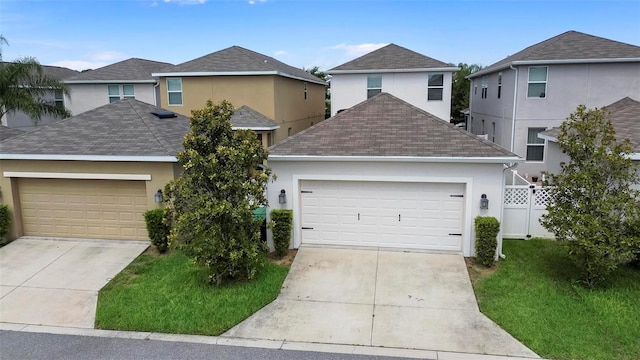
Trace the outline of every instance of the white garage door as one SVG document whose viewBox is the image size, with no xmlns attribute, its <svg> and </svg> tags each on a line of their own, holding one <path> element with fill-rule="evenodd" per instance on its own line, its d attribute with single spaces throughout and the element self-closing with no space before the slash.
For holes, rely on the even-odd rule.
<svg viewBox="0 0 640 360">
<path fill-rule="evenodd" d="M 462 248 L 462 234 L 464 201 L 463 197 L 464 189 L 463 184 L 433 183 L 374 182 L 340 181 L 302 181 L 301 186 L 301 211 L 302 243 L 319 244 L 392 247 L 461 252 Z"/>
<path fill-rule="evenodd" d="M 24 235 L 39 236 L 112 239 L 125 240 L 148 240 L 147 232 L 143 214 L 148 209 L 145 181 L 97 180 L 56 179 L 26 179 L 20 179 L 18 185 L 23 224 Z"/>
</svg>

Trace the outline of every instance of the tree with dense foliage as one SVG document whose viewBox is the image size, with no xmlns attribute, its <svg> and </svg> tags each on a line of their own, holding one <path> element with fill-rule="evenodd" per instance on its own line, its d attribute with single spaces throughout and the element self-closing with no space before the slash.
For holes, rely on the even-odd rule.
<svg viewBox="0 0 640 360">
<path fill-rule="evenodd" d="M 470 85 L 470 80 L 466 78 L 473 73 L 478 71 L 483 68 L 479 65 L 475 64 L 458 63 L 460 70 L 453 74 L 452 87 L 451 116 L 452 122 L 457 123 L 464 121 L 464 116 L 461 111 L 469 107 Z"/>
<path fill-rule="evenodd" d="M 71 116 L 70 112 L 63 106 L 57 105 L 51 96 L 53 92 L 59 91 L 67 95 L 71 94 L 68 86 L 56 78 L 44 74 L 43 68 L 36 59 L 29 57 L 20 58 L 10 62 L 4 62 L 2 58 L 1 44 L 8 45 L 7 39 L 0 35 L 0 118 L 9 112 L 21 111 L 27 114 L 35 124 L 45 115 L 51 115 L 62 118 Z"/>
<path fill-rule="evenodd" d="M 328 75 L 324 72 L 319 69 L 319 66 L 314 66 L 308 69 L 303 68 L 303 70 L 320 79 L 326 82 L 328 79 Z M 330 90 L 328 86 L 325 89 L 325 119 L 330 117 L 331 111 L 330 94 Z"/>
<path fill-rule="evenodd" d="M 207 269 L 210 283 L 216 286 L 233 279 L 252 279 L 264 260 L 264 246 L 260 239 L 260 220 L 254 219 L 253 211 L 260 206 L 266 205 L 265 188 L 271 176 L 271 170 L 263 165 L 268 154 L 252 130 L 232 130 L 231 119 L 234 109 L 227 100 L 215 105 L 208 100 L 205 108 L 192 111 L 190 132 L 186 135 L 183 143 L 184 149 L 176 156 L 183 167 L 183 174 L 167 185 L 164 192 L 168 217 L 171 225 L 170 242 L 181 249 L 197 263 Z"/>
<path fill-rule="evenodd" d="M 640 181 L 636 171 L 637 167 L 630 158 L 632 151 L 629 140 L 618 141 L 606 109 L 587 110 L 583 104 L 561 124 L 558 145 L 570 159 L 568 163 L 561 164 L 561 173 L 550 175 L 552 203 L 547 207 L 548 213 L 542 217 L 541 224 L 555 235 L 558 240 L 566 242 L 571 257 L 582 270 L 584 282 L 589 288 L 605 280 L 607 275 L 619 265 L 632 260 L 640 248 L 640 235 L 636 227 L 640 224 L 640 191 L 634 190 L 632 185 Z"/>
</svg>

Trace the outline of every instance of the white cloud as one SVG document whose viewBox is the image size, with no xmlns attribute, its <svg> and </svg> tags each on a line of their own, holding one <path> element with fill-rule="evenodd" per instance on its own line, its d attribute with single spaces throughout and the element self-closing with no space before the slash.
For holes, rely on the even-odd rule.
<svg viewBox="0 0 640 360">
<path fill-rule="evenodd" d="M 333 50 L 340 50 L 345 51 L 346 55 L 354 57 L 358 57 L 388 45 L 387 43 L 373 43 L 353 44 L 353 45 L 342 43 L 337 45 L 328 47 L 328 49 Z"/>
<path fill-rule="evenodd" d="M 209 0 L 164 0 L 165 3 L 173 3 L 181 5 L 197 5 L 204 4 Z"/>
<path fill-rule="evenodd" d="M 247 2 L 251 5 L 253 5 L 257 3 L 265 3 L 268 1 L 266 0 L 250 0 Z"/>
<path fill-rule="evenodd" d="M 288 52 L 284 50 L 277 50 L 279 51 L 275 51 L 274 55 L 276 56 L 280 56 L 288 54 Z"/>
<path fill-rule="evenodd" d="M 107 65 L 110 63 L 90 61 L 78 60 L 64 60 L 60 61 L 54 62 L 48 65 L 64 67 L 80 71 L 88 69 L 94 69 L 102 67 Z"/>
<path fill-rule="evenodd" d="M 124 54 L 119 52 L 113 51 L 100 51 L 102 52 L 98 52 L 91 54 L 87 55 L 91 60 L 98 61 L 108 62 L 111 61 L 117 61 L 125 59 L 127 56 Z"/>
<path fill-rule="evenodd" d="M 118 62 L 127 58 L 125 54 L 113 51 L 102 51 L 100 52 L 92 53 L 82 57 L 81 59 L 73 60 L 63 60 L 52 63 L 49 65 L 65 67 L 76 70 L 95 69 Z"/>
</svg>

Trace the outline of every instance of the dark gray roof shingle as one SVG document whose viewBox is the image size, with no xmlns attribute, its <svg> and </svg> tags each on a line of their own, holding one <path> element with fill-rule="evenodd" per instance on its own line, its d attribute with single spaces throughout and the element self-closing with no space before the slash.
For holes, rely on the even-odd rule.
<svg viewBox="0 0 640 360">
<path fill-rule="evenodd" d="M 270 155 L 344 156 L 405 157 L 516 157 L 518 156 L 497 145 L 461 130 L 429 113 L 407 103 L 387 93 L 381 93 L 337 115 L 282 141 L 270 148 Z"/>
<path fill-rule="evenodd" d="M 186 73 L 209 72 L 233 73 L 252 72 L 276 72 L 309 81 L 321 84 L 325 84 L 322 80 L 301 69 L 296 68 L 281 62 L 271 57 L 237 46 L 233 46 L 198 58 L 155 72 L 159 74 L 164 73 Z"/>
<path fill-rule="evenodd" d="M 15 136 L 19 135 L 24 133 L 24 131 L 17 129 L 7 127 L 3 125 L 0 125 L 0 141 L 3 141 Z"/>
<path fill-rule="evenodd" d="M 161 62 L 136 58 L 132 58 L 96 69 L 80 73 L 73 77 L 65 80 L 71 83 L 78 82 L 105 81 L 147 81 L 152 82 L 156 79 L 150 74 L 173 65 L 169 63 Z"/>
<path fill-rule="evenodd" d="M 388 69 L 392 70 L 409 69 L 424 69 L 433 68 L 454 67 L 451 65 L 418 53 L 395 44 L 390 44 L 386 46 L 343 64 L 328 70 L 329 74 L 335 71 L 362 70 L 377 70 Z"/>
<path fill-rule="evenodd" d="M 45 74 L 58 79 L 63 80 L 70 78 L 79 74 L 79 72 L 68 68 L 55 66 L 43 65 L 43 70 Z"/>
<path fill-rule="evenodd" d="M 183 149 L 182 143 L 184 135 L 189 132 L 190 120 L 181 114 L 174 118 L 160 119 L 150 113 L 161 109 L 134 99 L 124 99 L 39 128 L 34 131 L 15 136 L 0 143 L 0 154 L 61 155 L 131 156 L 174 156 Z"/>
<path fill-rule="evenodd" d="M 235 110 L 231 118 L 231 123 L 233 128 L 251 129 L 255 130 L 262 129 L 275 129 L 279 128 L 279 125 L 266 116 L 260 113 L 245 105 Z"/>
<path fill-rule="evenodd" d="M 611 122 L 616 132 L 616 137 L 620 140 L 627 138 L 630 140 L 632 148 L 636 152 L 640 152 L 640 102 L 628 97 L 622 99 L 602 108 L 609 113 Z M 557 138 L 560 133 L 560 128 L 556 127 L 545 131 L 541 134 Z"/>
<path fill-rule="evenodd" d="M 526 48 L 495 63 L 469 76 L 474 77 L 504 68 L 517 61 L 572 60 L 618 59 L 635 59 L 636 62 L 640 57 L 640 46 L 632 45 L 575 31 L 568 31 L 561 34 Z"/>
</svg>

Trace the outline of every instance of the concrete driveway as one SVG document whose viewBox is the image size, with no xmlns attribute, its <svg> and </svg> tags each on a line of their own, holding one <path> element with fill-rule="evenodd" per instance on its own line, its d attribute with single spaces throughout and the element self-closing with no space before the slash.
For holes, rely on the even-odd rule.
<svg viewBox="0 0 640 360">
<path fill-rule="evenodd" d="M 273 302 L 223 335 L 232 337 L 371 346 L 527 357 L 537 358 L 538 356 L 480 313 L 462 256 L 372 249 L 335 248 L 303 246 L 298 252 L 279 297 Z"/>
<path fill-rule="evenodd" d="M 26 324 L 86 328 L 93 328 L 94 324 L 98 291 L 149 246 L 148 242 L 129 241 L 52 239 L 24 237 L 0 248 L 0 322 Z"/>
</svg>

